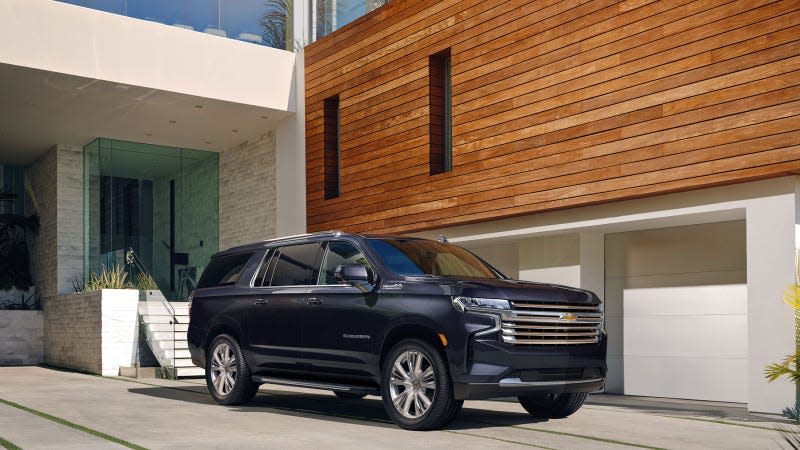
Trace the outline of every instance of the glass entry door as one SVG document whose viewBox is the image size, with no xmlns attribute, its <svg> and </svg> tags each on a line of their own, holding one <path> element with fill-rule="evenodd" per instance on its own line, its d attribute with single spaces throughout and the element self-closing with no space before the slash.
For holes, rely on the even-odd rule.
<svg viewBox="0 0 800 450">
<path fill-rule="evenodd" d="M 84 277 L 117 265 L 124 266 L 135 285 L 143 278 L 139 266 L 152 277 L 158 287 L 170 301 L 186 300 L 212 254 L 218 251 L 218 153 L 104 139 L 98 139 L 84 147 Z"/>
</svg>

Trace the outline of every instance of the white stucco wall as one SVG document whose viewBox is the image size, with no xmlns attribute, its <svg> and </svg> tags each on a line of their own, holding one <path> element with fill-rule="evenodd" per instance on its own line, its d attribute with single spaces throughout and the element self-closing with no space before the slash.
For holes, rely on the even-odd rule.
<svg viewBox="0 0 800 450">
<path fill-rule="evenodd" d="M 295 57 L 293 53 L 114 14 L 49 0 L 4 0 L 0 5 L 0 17 L 4 18 L 0 31 L 0 42 L 15 43 L 5 46 L 0 55 L 0 63 L 10 64 L 180 93 L 291 112 L 295 111 L 295 98 L 292 91 L 292 80 Z M 270 88 L 252 89 L 257 86 Z"/>
</svg>

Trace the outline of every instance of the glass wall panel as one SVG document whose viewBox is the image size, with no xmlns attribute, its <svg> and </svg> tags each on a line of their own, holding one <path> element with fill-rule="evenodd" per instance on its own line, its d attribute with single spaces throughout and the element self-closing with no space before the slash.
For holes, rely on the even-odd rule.
<svg viewBox="0 0 800 450">
<path fill-rule="evenodd" d="M 86 7 L 89 8 L 124 15 L 126 14 L 126 6 L 127 0 L 64 0 L 64 2 Z"/>
<path fill-rule="evenodd" d="M 64 2 L 195 31 L 281 49 L 293 50 L 292 28 L 293 0 L 57 0 Z"/>
<path fill-rule="evenodd" d="M 132 250 L 139 265 L 152 276 L 161 291 L 171 300 L 186 300 L 212 254 L 218 251 L 218 153 L 103 139 L 99 139 L 84 147 L 84 217 L 85 275 L 117 264 L 124 265 L 133 279 L 139 279 L 139 269 L 125 255 Z"/>
<path fill-rule="evenodd" d="M 369 12 L 382 6 L 388 2 L 388 0 L 310 0 L 312 15 L 312 40 L 318 39 L 344 26 Z"/>
<path fill-rule="evenodd" d="M 8 165 L 0 164 L 0 214 L 10 214 L 25 215 L 24 168 Z"/>
</svg>

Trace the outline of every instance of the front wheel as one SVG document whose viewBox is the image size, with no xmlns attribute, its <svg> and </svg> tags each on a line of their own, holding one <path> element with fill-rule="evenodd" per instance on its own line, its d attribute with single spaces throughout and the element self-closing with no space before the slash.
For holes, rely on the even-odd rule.
<svg viewBox="0 0 800 450">
<path fill-rule="evenodd" d="M 550 392 L 545 392 L 524 396 L 518 397 L 519 402 L 528 413 L 535 417 L 548 418 L 564 418 L 576 412 L 582 406 L 588 395 L 587 393 L 563 393 L 559 394 Z"/>
<path fill-rule="evenodd" d="M 236 405 L 247 403 L 256 395 L 259 385 L 251 381 L 249 370 L 240 347 L 235 339 L 225 333 L 216 337 L 209 346 L 206 361 L 206 378 L 207 386 L 213 398 L 219 403 L 225 405 Z"/>
<path fill-rule="evenodd" d="M 464 402 L 453 399 L 453 390 L 446 362 L 435 348 L 425 341 L 411 339 L 400 342 L 389 352 L 382 369 L 381 388 L 382 398 L 386 412 L 394 422 L 404 429 L 415 430 L 429 430 L 442 428 L 454 419 Z"/>
</svg>

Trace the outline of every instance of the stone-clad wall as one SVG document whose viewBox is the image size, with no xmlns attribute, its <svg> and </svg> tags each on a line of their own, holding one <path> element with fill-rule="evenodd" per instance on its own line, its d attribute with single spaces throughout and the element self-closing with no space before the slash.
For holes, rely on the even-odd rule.
<svg viewBox="0 0 800 450">
<path fill-rule="evenodd" d="M 270 131 L 257 139 L 243 143 L 220 153 L 219 168 L 219 237 L 219 246 L 221 250 L 237 245 L 274 237 L 276 236 L 276 143 L 274 131 Z M 297 205 L 299 209 L 304 205 Z"/>
<path fill-rule="evenodd" d="M 0 366 L 21 365 L 35 365 L 43 362 L 43 329 L 44 323 L 42 311 L 28 311 L 0 310 Z"/>
<path fill-rule="evenodd" d="M 138 290 L 104 290 L 63 295 L 44 300 L 45 335 L 44 344 L 44 359 L 47 364 L 108 376 L 118 375 L 120 366 L 131 366 L 135 364 L 138 344 L 138 324 L 137 311 L 139 296 Z"/>
<path fill-rule="evenodd" d="M 26 184 L 30 202 L 26 202 L 27 214 L 37 213 L 40 217 L 40 228 L 39 235 L 29 240 L 34 284 L 39 288 L 43 298 L 71 292 L 74 276 L 83 274 L 83 160 L 81 147 L 59 145 L 54 147 L 46 154 L 26 168 Z"/>
</svg>

